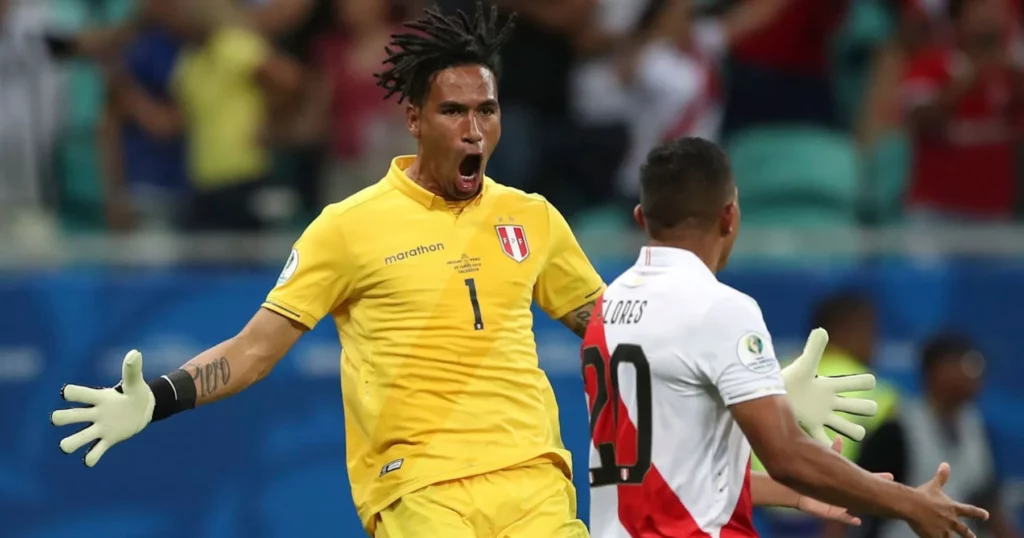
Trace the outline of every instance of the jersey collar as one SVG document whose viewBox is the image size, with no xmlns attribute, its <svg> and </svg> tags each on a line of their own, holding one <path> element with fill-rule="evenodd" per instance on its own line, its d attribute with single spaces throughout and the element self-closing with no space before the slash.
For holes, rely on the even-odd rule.
<svg viewBox="0 0 1024 538">
<path fill-rule="evenodd" d="M 441 208 L 447 208 L 448 206 L 444 199 L 427 190 L 408 177 L 405 172 L 413 163 L 416 157 L 412 155 L 406 155 L 393 158 L 387 177 L 388 183 L 398 191 L 429 209 L 434 207 Z M 478 204 L 494 181 L 485 176 L 483 180 L 480 194 L 468 203 L 473 204 Z"/>
<path fill-rule="evenodd" d="M 699 266 L 710 274 L 710 269 L 693 253 L 687 250 L 672 247 L 658 246 L 647 246 L 642 248 L 636 265 L 644 266 L 661 267 L 684 266 Z"/>
</svg>

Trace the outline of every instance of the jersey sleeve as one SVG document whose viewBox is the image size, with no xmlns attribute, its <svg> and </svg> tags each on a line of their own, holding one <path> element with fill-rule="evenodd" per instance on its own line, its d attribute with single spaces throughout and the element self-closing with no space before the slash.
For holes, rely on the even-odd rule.
<svg viewBox="0 0 1024 538">
<path fill-rule="evenodd" d="M 602 279 L 590 263 L 577 241 L 564 217 L 550 204 L 546 202 L 549 220 L 549 247 L 544 264 L 534 289 L 534 300 L 551 318 L 559 319 L 575 309 L 598 297 L 605 287 Z"/>
<path fill-rule="evenodd" d="M 262 306 L 312 329 L 327 314 L 349 297 L 355 277 L 355 264 L 346 251 L 336 218 L 325 211 L 312 222 L 295 244 L 275 286 L 268 295 Z"/>
<path fill-rule="evenodd" d="M 759 307 L 751 298 L 738 295 L 726 299 L 713 306 L 706 314 L 699 334 L 694 335 L 699 355 L 696 359 L 697 367 L 705 382 L 716 388 L 726 406 L 732 405 L 767 396 L 786 394 L 772 342 Z"/>
</svg>

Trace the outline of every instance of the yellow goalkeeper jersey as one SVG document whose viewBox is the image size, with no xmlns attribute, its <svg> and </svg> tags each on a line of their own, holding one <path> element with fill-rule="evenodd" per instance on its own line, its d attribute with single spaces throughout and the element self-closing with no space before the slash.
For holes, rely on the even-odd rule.
<svg viewBox="0 0 1024 538">
<path fill-rule="evenodd" d="M 333 316 L 342 344 L 341 369 L 347 443 L 347 463 L 356 509 L 368 530 L 375 514 L 406 493 L 434 483 L 489 472 L 547 455 L 571 476 L 571 460 L 561 441 L 557 405 L 551 385 L 538 365 L 531 307 L 534 300 L 550 317 L 559 318 L 599 296 L 604 287 L 560 213 L 540 196 L 527 194 L 485 178 L 480 196 L 468 202 L 454 205 L 420 187 L 404 174 L 414 157 L 398 157 L 383 180 L 341 202 L 328 206 L 300 237 L 263 307 L 313 328 L 327 313 Z"/>
</svg>

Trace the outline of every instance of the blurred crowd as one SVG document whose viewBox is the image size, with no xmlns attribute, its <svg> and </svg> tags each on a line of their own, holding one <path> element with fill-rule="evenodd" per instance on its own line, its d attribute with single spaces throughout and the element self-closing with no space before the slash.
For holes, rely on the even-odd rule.
<svg viewBox="0 0 1024 538">
<path fill-rule="evenodd" d="M 846 226 L 947 222 L 1005 222 L 1018 215 L 1021 118 L 1024 102 L 1024 21 L 1018 0 L 494 0 L 502 10 L 519 13 L 517 30 L 504 51 L 500 93 L 504 135 L 487 173 L 503 183 L 544 194 L 578 226 L 622 226 L 636 197 L 639 165 L 652 145 L 668 137 L 694 134 L 719 141 L 731 152 L 747 223 L 759 226 Z M 380 69 L 389 35 L 427 5 L 427 0 L 0 0 L 0 231 L 22 219 L 50 218 L 68 232 L 127 231 L 151 228 L 196 231 L 249 231 L 301 227 L 323 207 L 381 178 L 392 156 L 416 150 L 405 130 L 403 106 L 384 101 L 372 73 Z M 476 0 L 437 0 L 444 10 L 473 10 Z"/>
</svg>

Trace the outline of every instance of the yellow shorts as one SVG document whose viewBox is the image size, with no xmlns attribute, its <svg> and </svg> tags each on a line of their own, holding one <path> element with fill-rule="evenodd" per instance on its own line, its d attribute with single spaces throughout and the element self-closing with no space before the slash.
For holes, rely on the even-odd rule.
<svg viewBox="0 0 1024 538">
<path fill-rule="evenodd" d="M 537 459 L 517 467 L 432 485 L 406 495 L 376 515 L 375 538 L 588 538 L 588 532 L 583 522 L 576 518 L 576 493 L 572 482 L 549 459 Z"/>
</svg>

